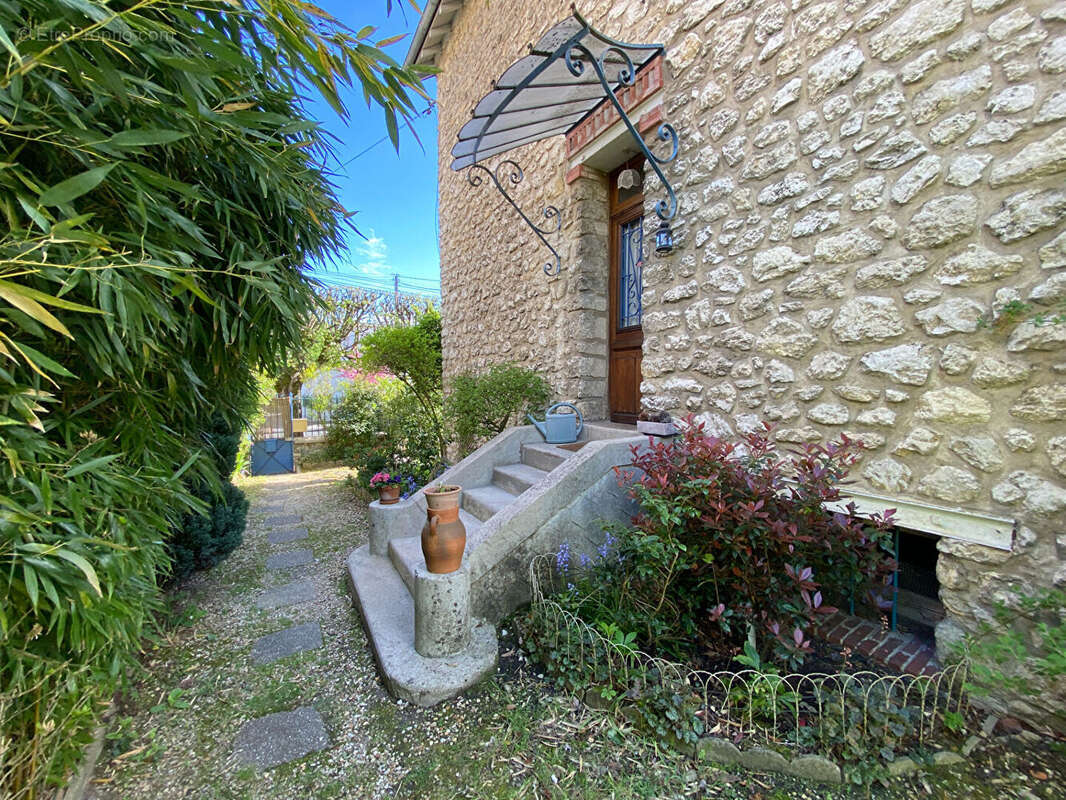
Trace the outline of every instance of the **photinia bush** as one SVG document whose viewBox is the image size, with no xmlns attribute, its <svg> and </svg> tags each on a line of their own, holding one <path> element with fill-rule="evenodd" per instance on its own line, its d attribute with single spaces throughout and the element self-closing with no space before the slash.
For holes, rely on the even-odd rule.
<svg viewBox="0 0 1066 800">
<path fill-rule="evenodd" d="M 695 629 L 711 648 L 731 649 L 744 642 L 750 624 L 758 627 L 764 654 L 796 666 L 810 650 L 809 632 L 816 617 L 836 610 L 829 602 L 865 598 L 880 606 L 877 588 L 888 583 L 895 568 L 889 531 L 893 510 L 862 520 L 850 503 L 845 514 L 826 510 L 824 503 L 840 500 L 840 488 L 861 446 L 843 436 L 840 442 L 825 444 L 809 443 L 781 454 L 766 430 L 743 435 L 737 443 L 711 436 L 689 416 L 680 437 L 652 442 L 645 448 L 634 448 L 632 466 L 617 472 L 641 507 L 624 545 L 629 598 L 647 614 L 681 613 L 691 619 L 677 619 L 672 627 Z"/>
</svg>

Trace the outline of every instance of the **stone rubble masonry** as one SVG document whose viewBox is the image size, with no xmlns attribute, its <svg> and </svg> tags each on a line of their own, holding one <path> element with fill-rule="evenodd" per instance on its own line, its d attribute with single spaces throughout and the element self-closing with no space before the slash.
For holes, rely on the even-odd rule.
<svg viewBox="0 0 1066 800">
<path fill-rule="evenodd" d="M 771 419 L 784 443 L 831 439 L 845 432 L 871 449 L 853 472 L 855 488 L 921 502 L 1017 519 L 1012 553 L 947 539 L 940 542 L 941 597 L 949 616 L 937 629 L 942 648 L 978 624 L 1014 582 L 1032 589 L 1066 582 L 1066 545 L 1055 540 L 1066 525 L 1066 326 L 1031 322 L 1066 298 L 1066 18 L 1064 0 L 827 0 L 587 1 L 580 10 L 599 30 L 624 41 L 665 43 L 661 111 L 680 134 L 680 155 L 665 169 L 678 194 L 674 254 L 659 259 L 650 245 L 660 187 L 649 169 L 645 175 L 646 243 L 642 401 L 648 408 L 695 414 L 717 433 L 729 436 Z M 510 152 L 526 174 L 512 194 L 534 220 L 548 204 L 561 211 L 562 230 L 551 239 L 563 257 L 561 274 L 548 278 L 541 269 L 549 254 L 491 186 L 472 187 L 449 167 L 455 133 L 494 80 L 556 21 L 570 14 L 569 0 L 464 2 L 438 62 L 440 221 L 445 385 L 458 373 L 512 360 L 545 374 L 558 397 L 578 402 L 589 419 L 605 416 L 607 384 L 607 180 L 589 164 L 573 170 L 595 141 L 567 160 L 562 136 Z M 1013 700 L 1011 713 L 1040 716 L 1034 704 Z M 1018 303 L 1032 303 L 1034 311 L 1017 315 Z"/>
</svg>

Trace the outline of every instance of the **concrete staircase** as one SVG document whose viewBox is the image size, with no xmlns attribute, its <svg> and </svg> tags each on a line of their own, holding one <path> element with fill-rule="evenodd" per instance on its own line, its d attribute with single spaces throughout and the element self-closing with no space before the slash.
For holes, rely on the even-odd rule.
<svg viewBox="0 0 1066 800">
<path fill-rule="evenodd" d="M 370 505 L 370 543 L 352 553 L 347 562 L 353 600 L 360 612 L 386 685 L 393 694 L 425 707 L 455 695 L 494 672 L 497 653 L 495 623 L 529 600 L 528 564 L 533 555 L 556 550 L 565 539 L 575 551 L 592 551 L 602 538 L 601 521 L 628 518 L 633 506 L 617 483 L 613 467 L 630 463 L 630 447 L 647 442 L 628 426 L 588 423 L 578 445 L 560 446 L 545 444 L 532 425 L 508 429 L 444 474 L 438 482 L 463 486 L 460 518 L 466 527 L 467 542 L 462 566 L 457 572 L 439 576 L 426 571 L 419 535 L 426 518 L 426 500 L 422 493 L 389 507 L 376 502 Z"/>
</svg>

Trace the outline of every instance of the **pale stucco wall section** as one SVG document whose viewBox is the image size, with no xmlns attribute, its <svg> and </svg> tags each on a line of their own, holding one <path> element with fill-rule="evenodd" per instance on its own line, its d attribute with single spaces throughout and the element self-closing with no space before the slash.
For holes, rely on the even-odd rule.
<svg viewBox="0 0 1066 800">
<path fill-rule="evenodd" d="M 938 632 L 945 641 L 985 616 L 1014 580 L 1028 587 L 1066 583 L 1066 325 L 1035 324 L 1033 314 L 1061 312 L 1066 286 L 1066 3 L 1007 0 L 670 1 L 652 4 L 620 1 L 582 6 L 594 25 L 616 38 L 667 43 L 664 112 L 681 136 L 681 153 L 668 172 L 680 195 L 676 254 L 645 267 L 645 344 L 642 392 L 647 405 L 680 414 L 694 411 L 715 432 L 731 435 L 771 420 L 783 442 L 803 442 L 849 434 L 869 448 L 856 472 L 858 489 L 1013 518 L 1020 522 L 1013 553 L 943 540 L 938 571 L 951 621 Z M 546 372 L 560 395 L 594 403 L 602 385 L 606 332 L 592 310 L 605 305 L 605 197 L 594 179 L 566 187 L 562 137 L 515 151 L 527 178 L 516 194 L 526 209 L 556 203 L 564 214 L 562 275 L 548 280 L 539 269 L 544 251 L 491 188 L 472 189 L 447 167 L 454 135 L 494 78 L 551 24 L 569 14 L 567 2 L 467 2 L 441 60 L 441 243 L 446 373 L 511 359 Z M 1001 312 L 1011 302 L 1031 305 L 1017 318 Z M 649 205 L 659 197 L 651 180 L 645 187 Z"/>
</svg>

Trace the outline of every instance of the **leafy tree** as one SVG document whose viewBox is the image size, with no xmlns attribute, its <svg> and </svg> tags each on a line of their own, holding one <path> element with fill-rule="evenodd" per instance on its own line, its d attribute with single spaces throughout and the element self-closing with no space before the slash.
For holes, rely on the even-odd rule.
<svg viewBox="0 0 1066 800">
<path fill-rule="evenodd" d="M 428 300 L 421 296 L 402 293 L 395 295 L 354 287 L 321 288 L 317 291 L 315 312 L 308 317 L 300 336 L 300 344 L 291 354 L 277 380 L 277 390 L 282 393 L 296 395 L 305 381 L 322 369 L 354 367 L 357 363 L 359 343 L 366 334 L 384 325 L 411 325 L 430 305 Z"/>
<path fill-rule="evenodd" d="M 0 238 L 0 422 L 4 430 L 0 472 L 0 735 L 8 745 L 0 759 L 0 795 L 29 796 L 70 769 L 93 725 L 98 699 L 110 695 L 159 604 L 158 578 L 169 570 L 166 536 L 190 514 L 203 514 L 226 491 L 203 436 L 204 421 L 216 414 L 232 431 L 253 411 L 257 369 L 276 374 L 297 342 L 314 297 L 303 264 L 327 260 L 341 249 L 349 222 L 321 165 L 328 152 L 328 139 L 302 111 L 299 97 L 316 91 L 343 112 L 342 87 L 360 82 L 367 100 L 381 106 L 393 142 L 420 89 L 420 71 L 401 67 L 371 42 L 372 30 L 353 33 L 313 6 L 288 0 L 207 0 L 192 7 L 164 0 L 111 4 L 95 0 L 14 0 L 0 5 L 0 162 L 0 211 L 6 224 Z M 210 485 L 212 501 L 194 488 Z"/>
<path fill-rule="evenodd" d="M 445 404 L 445 411 L 450 430 L 454 433 L 462 458 L 481 443 L 521 420 L 527 412 L 544 409 L 551 395 L 550 387 L 545 379 L 532 370 L 512 364 L 492 366 L 487 372 L 479 375 L 467 372 L 459 375 L 451 382 L 449 394 Z"/>
<path fill-rule="evenodd" d="M 387 326 L 373 332 L 362 340 L 361 366 L 368 372 L 388 372 L 401 381 L 416 398 L 437 441 L 441 463 L 446 460 L 447 442 L 442 422 L 442 373 L 441 322 L 439 313 L 431 307 L 418 318 L 417 324 Z"/>
</svg>

